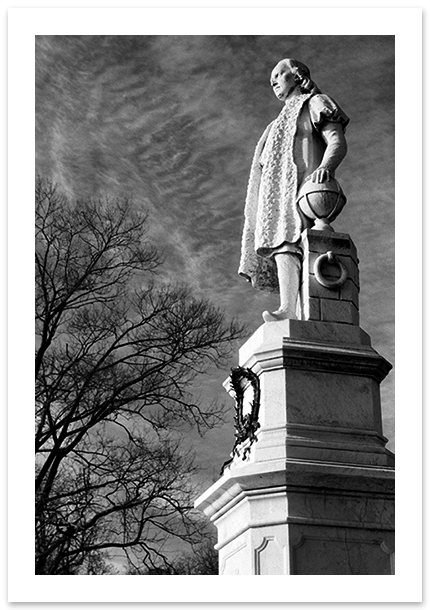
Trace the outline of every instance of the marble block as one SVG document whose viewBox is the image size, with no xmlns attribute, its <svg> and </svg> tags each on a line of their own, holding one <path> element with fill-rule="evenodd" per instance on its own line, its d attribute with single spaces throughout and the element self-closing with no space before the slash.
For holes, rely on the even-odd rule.
<svg viewBox="0 0 430 610">
<path fill-rule="evenodd" d="M 248 464 L 237 470 L 233 468 L 196 501 L 196 506 L 208 515 L 217 528 L 220 575 L 353 574 L 394 574 L 394 499 L 392 470 L 384 468 L 346 467 L 288 460 L 285 465 L 279 461 L 263 468 L 258 464 Z"/>
<path fill-rule="evenodd" d="M 359 276 L 357 251 L 349 235 L 338 233 L 329 233 L 313 230 L 307 230 L 302 233 L 303 262 L 300 295 L 302 306 L 302 316 L 304 320 L 311 320 L 344 323 L 359 326 Z M 337 287 L 326 287 L 319 282 L 316 275 L 315 266 L 317 259 L 328 252 L 333 254 L 336 262 L 325 261 L 321 268 L 322 276 L 331 283 L 341 277 L 340 263 L 346 269 L 346 279 L 342 285 Z"/>
</svg>

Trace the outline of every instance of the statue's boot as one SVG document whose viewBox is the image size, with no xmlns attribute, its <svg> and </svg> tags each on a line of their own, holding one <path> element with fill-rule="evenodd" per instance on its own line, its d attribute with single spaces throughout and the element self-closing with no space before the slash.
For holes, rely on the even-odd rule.
<svg viewBox="0 0 430 610">
<path fill-rule="evenodd" d="M 262 315 L 265 322 L 287 319 L 297 319 L 296 308 L 300 282 L 301 261 L 299 255 L 288 252 L 275 255 L 275 259 L 277 266 L 278 278 L 280 293 L 280 308 L 274 312 L 264 311 Z"/>
</svg>

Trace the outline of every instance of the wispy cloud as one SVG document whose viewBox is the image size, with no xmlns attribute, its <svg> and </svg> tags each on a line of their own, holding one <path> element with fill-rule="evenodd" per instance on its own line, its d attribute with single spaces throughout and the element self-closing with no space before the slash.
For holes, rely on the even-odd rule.
<svg viewBox="0 0 430 610">
<path fill-rule="evenodd" d="M 393 149 L 394 135 L 394 38 L 381 36 L 38 36 L 36 43 L 36 146 L 38 171 L 60 182 L 72 198 L 105 192 L 133 197 L 136 205 L 149 210 L 152 237 L 166 254 L 165 275 L 187 281 L 197 294 L 207 296 L 224 307 L 229 315 L 238 315 L 252 332 L 260 323 L 261 311 L 271 305 L 272 297 L 254 291 L 237 274 L 245 194 L 253 151 L 262 130 L 281 110 L 268 85 L 271 67 L 282 57 L 294 56 L 308 64 L 319 87 L 334 97 L 352 119 L 347 131 L 349 152 L 337 175 L 348 197 L 348 204 L 335 225 L 337 230 L 350 233 L 359 250 L 362 278 L 362 325 L 377 341 L 377 347 L 391 362 L 394 357 L 393 319 L 394 219 Z M 389 402 L 393 397 L 393 386 L 389 377 L 384 395 Z M 391 422 L 392 407 L 385 408 L 386 419 Z"/>
</svg>

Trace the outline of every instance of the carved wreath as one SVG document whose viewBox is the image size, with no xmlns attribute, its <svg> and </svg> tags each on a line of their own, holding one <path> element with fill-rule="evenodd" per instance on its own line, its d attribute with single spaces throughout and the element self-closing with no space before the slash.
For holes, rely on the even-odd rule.
<svg viewBox="0 0 430 610">
<path fill-rule="evenodd" d="M 255 433 L 260 426 L 258 420 L 260 404 L 260 386 L 259 377 L 249 368 L 237 367 L 231 369 L 230 383 L 235 396 L 235 415 L 234 419 L 235 425 L 235 435 L 236 439 L 233 449 L 233 455 L 239 455 L 239 445 L 246 440 L 251 441 L 244 450 L 242 459 L 246 459 L 247 454 L 250 452 L 250 447 L 252 443 L 258 440 Z M 243 407 L 244 395 L 247 384 L 243 381 L 249 381 L 253 389 L 253 399 L 251 405 L 251 412 L 245 415 L 243 413 Z"/>
</svg>

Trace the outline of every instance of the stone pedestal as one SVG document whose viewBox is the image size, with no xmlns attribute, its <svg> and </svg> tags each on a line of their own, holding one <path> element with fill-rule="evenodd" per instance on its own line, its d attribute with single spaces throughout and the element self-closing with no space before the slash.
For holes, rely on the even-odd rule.
<svg viewBox="0 0 430 610">
<path fill-rule="evenodd" d="M 302 246 L 304 254 L 301 285 L 302 319 L 309 320 L 335 322 L 359 325 L 359 274 L 357 253 L 356 248 L 348 234 L 330 232 L 314 230 L 305 230 L 302 235 Z M 327 286 L 321 284 L 316 278 L 319 269 L 322 279 Z M 340 283 L 342 267 L 346 273 L 344 282 Z M 332 254 L 330 263 L 327 256 L 328 252 Z"/>
<path fill-rule="evenodd" d="M 355 282 L 329 297 L 313 285 L 310 271 L 313 267 L 310 261 L 304 272 L 305 303 L 318 298 L 318 319 L 310 319 L 316 313 L 312 306 L 305 310 L 308 319 L 264 323 L 239 351 L 239 365 L 250 369 L 259 376 L 261 396 L 257 442 L 245 441 L 221 478 L 196 501 L 196 506 L 205 512 L 217 526 L 220 575 L 351 574 L 394 574 L 394 456 L 387 449 L 382 429 L 379 385 L 392 366 L 372 348 L 369 336 L 358 326 L 358 309 L 354 303 L 358 289 L 358 269 Z M 320 319 L 326 310 L 324 300 L 351 304 L 357 311 L 350 316 L 342 314 L 342 321 L 327 321 Z M 356 256 L 341 255 L 351 259 L 346 265 L 356 266 Z M 309 249 L 306 255 L 309 261 L 315 256 Z"/>
</svg>

